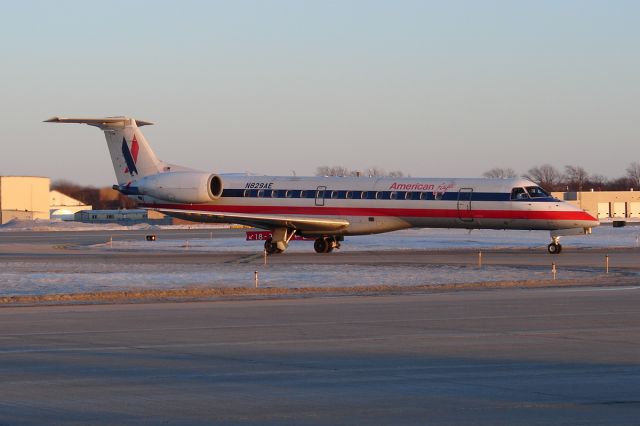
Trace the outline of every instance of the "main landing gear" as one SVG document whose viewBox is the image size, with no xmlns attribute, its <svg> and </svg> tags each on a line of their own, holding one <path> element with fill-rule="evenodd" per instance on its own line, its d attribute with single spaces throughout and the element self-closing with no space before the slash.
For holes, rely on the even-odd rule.
<svg viewBox="0 0 640 426">
<path fill-rule="evenodd" d="M 264 241 L 264 249 L 267 255 L 271 255 L 284 252 L 288 246 L 289 241 L 293 238 L 297 231 L 285 228 L 277 228 L 272 231 L 272 236 Z M 318 253 L 329 253 L 336 249 L 340 249 L 340 242 L 344 238 L 341 236 L 324 236 L 316 239 L 314 243 L 314 250 Z"/>
<path fill-rule="evenodd" d="M 340 242 L 336 238 L 332 237 L 320 237 L 315 240 L 314 245 L 314 250 L 318 253 L 329 253 L 336 249 L 340 249 Z"/>
<path fill-rule="evenodd" d="M 559 242 L 560 237 L 558 236 L 552 236 L 552 243 L 549 244 L 547 248 L 549 253 L 552 254 L 559 254 L 562 250 L 562 246 Z"/>
<path fill-rule="evenodd" d="M 329 253 L 336 249 L 340 249 L 340 242 L 334 237 L 320 237 L 315 240 L 314 245 L 314 250 L 318 253 Z M 264 241 L 264 248 L 267 254 L 270 255 L 276 254 L 284 252 L 285 249 L 280 246 L 271 238 Z"/>
</svg>

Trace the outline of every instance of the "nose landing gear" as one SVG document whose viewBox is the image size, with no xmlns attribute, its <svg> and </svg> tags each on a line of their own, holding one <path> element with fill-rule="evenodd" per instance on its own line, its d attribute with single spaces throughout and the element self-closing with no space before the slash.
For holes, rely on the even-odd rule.
<svg viewBox="0 0 640 426">
<path fill-rule="evenodd" d="M 552 254 L 559 254 L 562 250 L 562 246 L 559 242 L 560 238 L 559 236 L 552 236 L 552 243 L 550 243 L 547 247 L 549 253 Z"/>
</svg>

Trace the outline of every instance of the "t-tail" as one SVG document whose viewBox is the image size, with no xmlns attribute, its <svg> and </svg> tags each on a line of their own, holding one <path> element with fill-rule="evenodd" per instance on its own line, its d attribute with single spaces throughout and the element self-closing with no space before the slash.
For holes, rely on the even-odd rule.
<svg viewBox="0 0 640 426">
<path fill-rule="evenodd" d="M 104 131 L 108 147 L 112 160 L 117 181 L 120 187 L 126 186 L 133 181 L 168 170 L 170 166 L 158 159 L 150 147 L 139 127 L 154 124 L 126 117 L 86 118 L 69 118 L 53 117 L 45 122 L 64 123 L 82 123 L 97 127 Z"/>
</svg>

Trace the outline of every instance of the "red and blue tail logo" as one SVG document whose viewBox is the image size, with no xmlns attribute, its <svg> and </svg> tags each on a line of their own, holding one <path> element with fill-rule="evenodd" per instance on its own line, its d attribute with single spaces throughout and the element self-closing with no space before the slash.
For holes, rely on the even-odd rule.
<svg viewBox="0 0 640 426">
<path fill-rule="evenodd" d="M 124 137 L 122 141 L 122 153 L 126 162 L 127 166 L 124 170 L 124 173 L 129 173 L 131 176 L 138 175 L 136 164 L 138 159 L 139 145 L 134 134 L 131 144 L 131 148 L 130 149 Z"/>
</svg>

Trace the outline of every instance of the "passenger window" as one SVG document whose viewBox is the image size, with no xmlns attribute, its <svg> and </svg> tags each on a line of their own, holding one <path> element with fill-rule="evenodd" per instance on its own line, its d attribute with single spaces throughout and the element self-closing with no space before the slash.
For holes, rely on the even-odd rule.
<svg viewBox="0 0 640 426">
<path fill-rule="evenodd" d="M 398 193 L 396 192 L 391 192 L 390 195 L 390 199 L 392 200 L 396 200 L 398 197 Z"/>
<path fill-rule="evenodd" d="M 445 194 L 441 192 L 434 194 L 434 199 L 437 200 L 442 200 L 444 195 Z"/>
<path fill-rule="evenodd" d="M 351 191 L 346 191 L 345 196 L 346 199 L 352 199 L 353 197 L 353 192 Z"/>
<path fill-rule="evenodd" d="M 289 190 L 288 189 L 285 193 L 285 197 L 288 198 L 293 198 L 294 196 L 295 191 Z"/>
<path fill-rule="evenodd" d="M 525 200 L 530 198 L 524 188 L 513 188 L 511 192 L 511 200 Z"/>
<path fill-rule="evenodd" d="M 243 193 L 243 197 L 248 197 L 250 192 L 250 190 L 246 189 L 245 189 Z"/>
<path fill-rule="evenodd" d="M 331 193 L 331 197 L 332 199 L 336 199 L 339 198 L 339 191 L 332 191 Z"/>
<path fill-rule="evenodd" d="M 260 198 L 264 197 L 264 190 L 260 189 L 262 190 L 258 190 L 257 195 L 257 197 L 261 197 Z"/>
<path fill-rule="evenodd" d="M 409 200 L 413 199 L 413 193 L 411 192 L 406 192 L 405 195 L 405 200 Z"/>
<path fill-rule="evenodd" d="M 420 200 L 427 200 L 428 195 L 427 194 L 426 192 L 421 192 L 420 195 Z"/>
</svg>

